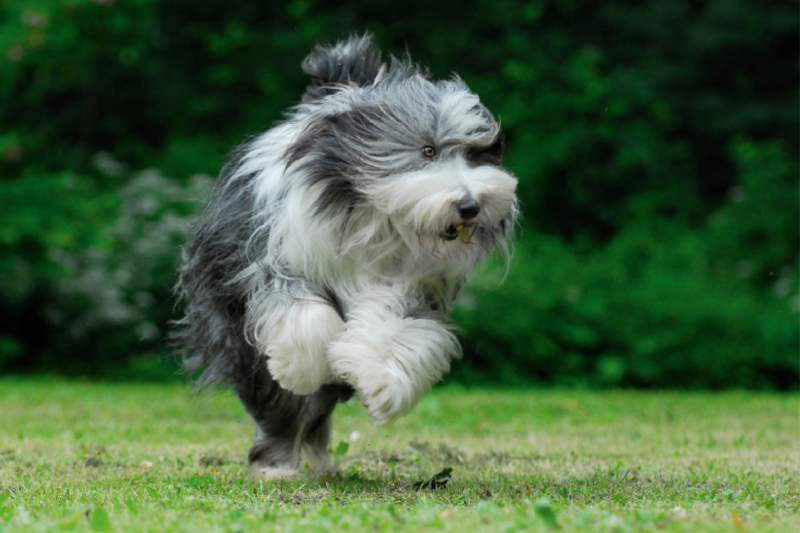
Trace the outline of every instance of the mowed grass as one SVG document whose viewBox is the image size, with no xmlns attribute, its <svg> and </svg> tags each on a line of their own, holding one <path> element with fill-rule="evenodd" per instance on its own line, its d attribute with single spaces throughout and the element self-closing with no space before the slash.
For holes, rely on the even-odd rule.
<svg viewBox="0 0 800 533">
<path fill-rule="evenodd" d="M 373 428 L 357 401 L 337 408 L 332 448 L 339 451 L 339 476 L 260 484 L 247 480 L 245 459 L 253 427 L 237 400 L 228 393 L 198 398 L 182 386 L 104 384 L 0 378 L 0 531 L 467 531 L 777 531 L 800 531 L 800 498 L 798 486 L 799 403 L 797 394 L 641 392 L 595 392 L 564 390 L 469 390 L 453 387 L 437 388 L 411 414 L 389 426 Z M 453 468 L 449 483 L 437 489 L 417 489 L 414 485 L 447 468 Z"/>
</svg>

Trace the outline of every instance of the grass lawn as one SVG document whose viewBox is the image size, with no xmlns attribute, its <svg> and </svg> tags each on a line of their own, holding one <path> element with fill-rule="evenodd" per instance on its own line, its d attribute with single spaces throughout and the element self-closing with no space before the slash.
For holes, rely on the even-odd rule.
<svg viewBox="0 0 800 533">
<path fill-rule="evenodd" d="M 339 476 L 259 485 L 247 480 L 245 458 L 253 428 L 236 399 L 227 393 L 197 398 L 182 386 L 104 384 L 0 378 L 0 532 L 77 531 L 464 531 L 471 533 L 488 531 L 800 531 L 800 408 L 797 394 L 636 392 L 594 392 L 563 390 L 466 390 L 449 386 L 434 391 L 408 416 L 387 427 L 372 428 L 363 408 L 356 402 L 337 408 L 333 447 L 339 454 Z M 438 489 L 417 489 L 414 485 L 447 468 L 453 468 L 449 483 Z"/>
</svg>

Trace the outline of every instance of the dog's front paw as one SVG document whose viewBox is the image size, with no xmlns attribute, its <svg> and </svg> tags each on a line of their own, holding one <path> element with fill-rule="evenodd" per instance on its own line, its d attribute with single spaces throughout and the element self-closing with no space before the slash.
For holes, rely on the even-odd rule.
<svg viewBox="0 0 800 533">
<path fill-rule="evenodd" d="M 317 391 L 326 383 L 330 382 L 332 378 L 330 368 L 325 360 L 320 360 L 307 352 L 282 351 L 277 349 L 270 349 L 268 353 L 267 365 L 271 376 L 285 389 L 299 395 L 308 395 Z"/>
<path fill-rule="evenodd" d="M 353 377 L 356 390 L 362 403 L 368 411 L 374 425 L 383 425 L 409 412 L 416 404 L 422 396 L 430 390 L 430 384 L 420 383 L 413 383 L 407 374 L 390 364 L 385 368 Z"/>
<path fill-rule="evenodd" d="M 381 304 L 366 305 L 348 314 L 347 329 L 329 345 L 328 357 L 334 374 L 352 385 L 357 391 L 362 402 L 377 425 L 383 424 L 410 411 L 418 401 L 449 368 L 449 360 L 459 353 L 458 342 L 446 326 L 435 320 L 422 318 L 401 317 L 394 313 L 394 309 Z"/>
<path fill-rule="evenodd" d="M 348 339 L 340 339 L 331 343 L 329 350 L 329 358 L 334 362 L 334 371 L 356 389 L 362 404 L 366 407 L 375 425 L 382 425 L 410 411 L 417 402 L 430 388 L 430 384 L 413 382 L 409 376 L 391 356 L 378 361 L 373 357 L 361 357 L 361 355 L 373 355 L 370 345 L 353 340 L 350 334 Z"/>
<path fill-rule="evenodd" d="M 344 329 L 344 323 L 332 307 L 322 304 L 311 303 L 297 305 L 288 312 L 266 343 L 267 364 L 270 374 L 283 388 L 300 395 L 312 394 L 334 379 L 327 357 L 328 343 Z"/>
</svg>

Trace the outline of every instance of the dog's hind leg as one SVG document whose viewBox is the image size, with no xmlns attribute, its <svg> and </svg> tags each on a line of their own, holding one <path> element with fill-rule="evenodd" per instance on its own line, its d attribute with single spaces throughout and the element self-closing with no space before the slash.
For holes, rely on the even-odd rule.
<svg viewBox="0 0 800 533">
<path fill-rule="evenodd" d="M 337 402 L 349 400 L 354 390 L 347 384 L 324 385 L 316 393 L 306 396 L 300 396 L 284 389 L 271 377 L 264 365 L 259 365 L 237 382 L 236 390 L 245 408 L 256 422 L 256 431 L 249 454 L 250 473 L 253 478 L 262 481 L 294 477 L 301 474 L 321 475 L 335 470 L 329 461 L 328 448 L 332 423 L 331 416 Z"/>
<path fill-rule="evenodd" d="M 354 393 L 353 388 L 346 384 L 331 384 L 324 386 L 314 394 L 307 396 L 305 424 L 303 432 L 301 452 L 301 459 L 303 470 L 310 474 L 318 475 L 335 471 L 335 467 L 330 462 L 328 449 L 332 424 L 332 413 L 337 403 L 347 401 Z"/>
<path fill-rule="evenodd" d="M 252 477 L 259 480 L 268 480 L 293 477 L 300 473 L 300 450 L 306 412 L 306 398 L 287 391 L 271 378 L 265 364 L 256 364 L 250 371 L 241 372 L 236 385 L 236 390 L 246 410 L 256 422 L 256 431 L 249 454 L 250 472 Z"/>
</svg>

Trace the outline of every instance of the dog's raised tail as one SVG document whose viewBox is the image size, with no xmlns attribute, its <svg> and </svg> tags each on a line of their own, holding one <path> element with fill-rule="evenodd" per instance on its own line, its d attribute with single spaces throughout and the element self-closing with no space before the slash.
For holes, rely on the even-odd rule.
<svg viewBox="0 0 800 533">
<path fill-rule="evenodd" d="M 381 61 L 381 53 L 374 43 L 374 38 L 371 34 L 367 33 L 361 36 L 354 36 L 333 46 L 327 46 L 317 45 L 315 49 L 302 63 L 302 69 L 311 76 L 312 80 L 303 97 L 303 102 L 307 102 L 330 95 L 336 92 L 344 85 L 363 87 L 374 82 L 384 65 Z"/>
</svg>

